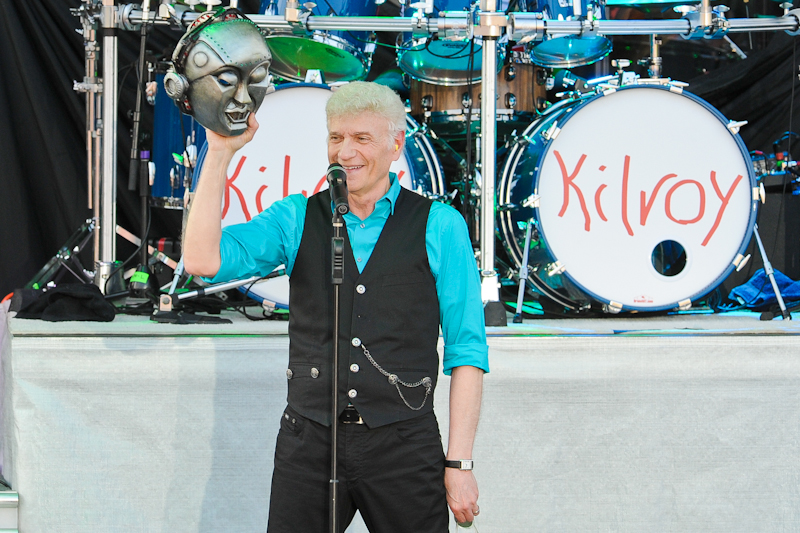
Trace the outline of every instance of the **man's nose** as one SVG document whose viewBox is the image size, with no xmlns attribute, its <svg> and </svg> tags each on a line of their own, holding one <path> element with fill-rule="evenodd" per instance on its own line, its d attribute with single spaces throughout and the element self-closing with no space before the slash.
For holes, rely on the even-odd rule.
<svg viewBox="0 0 800 533">
<path fill-rule="evenodd" d="M 352 140 L 345 138 L 342 142 L 340 147 L 339 154 L 340 159 L 345 159 L 345 160 L 353 158 L 356 154 L 356 150 L 354 148 L 354 144 Z"/>
</svg>

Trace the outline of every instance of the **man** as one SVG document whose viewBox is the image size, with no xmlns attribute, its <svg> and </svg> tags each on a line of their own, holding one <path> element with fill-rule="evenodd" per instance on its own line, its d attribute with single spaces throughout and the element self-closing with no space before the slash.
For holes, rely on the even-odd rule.
<svg viewBox="0 0 800 533">
<path fill-rule="evenodd" d="M 455 210 L 400 188 L 397 178 L 388 169 L 401 155 L 405 139 L 405 112 L 402 102 L 390 89 L 374 83 L 354 82 L 336 90 L 327 104 L 328 160 L 346 168 L 350 212 L 345 217 L 345 279 L 341 289 L 339 415 L 339 500 L 342 532 L 358 509 L 371 532 L 446 533 L 449 506 L 458 522 L 469 522 L 479 513 L 477 484 L 469 464 L 480 407 L 483 373 L 489 370 L 478 275 L 465 222 Z M 222 137 L 208 131 L 208 152 L 187 224 L 184 260 L 187 271 L 216 281 L 265 273 L 284 263 L 290 276 L 290 356 L 288 378 L 288 401 L 277 440 L 268 531 L 313 533 L 328 531 L 333 292 L 330 276 L 331 199 L 327 190 L 308 198 L 296 194 L 274 204 L 248 223 L 220 229 L 220 208 L 227 168 L 236 151 L 252 138 L 258 126 L 252 113 L 247 131 L 238 137 Z M 440 321 L 445 344 L 443 364 L 445 374 L 451 373 L 449 441 L 446 460 L 456 462 L 447 469 L 432 405 L 439 361 L 437 351 Z"/>
</svg>

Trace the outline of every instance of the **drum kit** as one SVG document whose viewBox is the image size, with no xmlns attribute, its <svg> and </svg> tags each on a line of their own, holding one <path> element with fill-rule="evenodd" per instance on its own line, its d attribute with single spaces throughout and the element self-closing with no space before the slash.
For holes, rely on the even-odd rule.
<svg viewBox="0 0 800 533">
<path fill-rule="evenodd" d="M 558 70 L 588 65 L 607 57 L 612 47 L 608 38 L 589 31 L 582 35 L 568 34 L 522 44 L 500 40 L 498 55 L 496 122 L 498 129 L 496 206 L 497 262 L 504 285 L 515 285 L 519 277 L 527 295 L 561 307 L 566 315 L 594 310 L 648 312 L 687 308 L 718 286 L 733 270 L 747 262 L 745 254 L 755 225 L 759 193 L 752 162 L 738 131 L 742 124 L 729 121 L 710 105 L 686 90 L 685 85 L 653 74 L 647 79 L 623 71 L 590 81 L 572 77 L 573 88 L 548 101 L 547 86 Z M 367 78 L 376 41 L 374 32 L 319 30 L 302 33 L 273 29 L 267 39 L 274 58 L 270 71 L 279 81 L 275 91 L 267 96 L 257 114 L 261 129 L 230 165 L 223 203 L 223 226 L 243 222 L 289 194 L 311 195 L 327 187 L 324 106 L 336 84 Z M 391 167 L 404 187 L 440 202 L 457 203 L 473 220 L 479 216 L 480 165 L 466 164 L 463 155 L 480 142 L 480 35 L 467 40 L 435 39 L 400 33 L 395 55 L 409 94 L 405 155 Z M 176 142 L 159 144 L 157 130 L 153 157 L 157 162 L 165 149 L 170 155 L 163 167 L 157 165 L 151 205 L 180 208 L 189 200 L 202 167 L 202 148 L 197 159 L 191 150 L 175 158 Z M 546 0 L 533 9 L 523 0 L 512 0 L 506 11 L 528 11 L 545 19 L 590 21 L 604 18 L 605 2 Z M 376 12 L 374 1 L 327 0 L 319 5 L 306 4 L 311 15 L 367 16 Z M 247 292 L 268 306 L 288 307 L 288 280 L 281 276 L 254 284 Z M 183 128 L 179 135 L 160 133 L 201 148 L 203 129 L 173 116 L 166 128 Z M 476 10 L 469 0 L 444 0 L 435 4 L 441 18 L 454 11 Z M 265 14 L 282 14 L 287 0 L 264 0 L 262 9 Z M 160 87 L 155 115 L 175 113 Z"/>
</svg>

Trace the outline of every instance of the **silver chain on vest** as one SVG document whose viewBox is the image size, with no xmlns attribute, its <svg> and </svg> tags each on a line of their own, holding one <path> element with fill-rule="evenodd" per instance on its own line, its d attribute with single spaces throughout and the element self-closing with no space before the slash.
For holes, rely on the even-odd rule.
<svg viewBox="0 0 800 533">
<path fill-rule="evenodd" d="M 361 346 L 365 356 L 372 365 L 382 374 L 388 378 L 388 382 L 395 386 L 402 400 L 407 407 L 415 411 L 421 410 L 426 403 L 429 396 L 432 391 L 432 381 L 430 377 L 425 377 L 414 383 L 407 383 L 400 379 L 396 374 L 392 374 L 386 371 L 374 360 L 366 346 L 362 342 Z M 425 396 L 422 403 L 419 407 L 414 407 L 407 401 L 400 388 L 400 384 L 408 388 L 415 388 L 421 386 L 426 388 Z"/>
</svg>

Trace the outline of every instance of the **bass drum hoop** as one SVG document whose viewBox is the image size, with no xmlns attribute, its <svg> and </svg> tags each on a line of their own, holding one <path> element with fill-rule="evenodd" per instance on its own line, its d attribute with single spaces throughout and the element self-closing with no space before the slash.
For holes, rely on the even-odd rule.
<svg viewBox="0 0 800 533">
<path fill-rule="evenodd" d="M 590 103 L 604 97 L 602 92 L 559 102 L 526 128 L 521 138 L 532 139 L 556 122 L 561 129 L 582 109 Z M 607 305 L 615 303 L 586 287 L 572 276 L 567 268 L 561 275 L 581 292 L 589 297 L 589 301 L 579 302 L 551 287 L 535 272 L 529 274 L 529 281 L 546 296 L 572 310 L 585 309 L 591 300 Z M 672 310 L 677 308 L 680 302 L 687 299 L 693 302 L 713 290 L 731 274 L 736 267 L 733 263 L 734 256 L 723 271 L 704 287 L 690 295 L 665 305 L 648 306 L 622 305 L 622 311 L 644 311 L 651 312 Z M 519 161 L 529 143 L 516 143 L 505 161 L 498 193 L 498 205 L 511 205 L 511 189 Z M 515 224 L 509 210 L 498 210 L 499 230 L 505 249 L 518 268 L 522 262 L 522 250 L 514 230 Z M 737 252 L 742 256 L 749 244 L 757 218 L 758 202 L 753 197 L 745 234 Z M 701 98 L 684 90 L 680 92 L 680 96 L 686 97 L 702 107 L 725 126 L 729 121 L 722 113 Z M 755 187 L 756 181 L 748 150 L 739 134 L 731 134 L 746 164 L 747 174 L 751 188 Z M 544 228 L 538 224 L 541 220 L 540 207 L 533 207 L 533 216 L 552 262 L 559 259 L 554 256 Z M 538 189 L 542 164 L 555 139 L 551 139 L 545 142 L 540 153 L 534 178 L 534 190 Z M 636 90 L 659 90 L 671 92 L 669 87 L 636 84 L 618 88 L 614 92 Z"/>
</svg>

